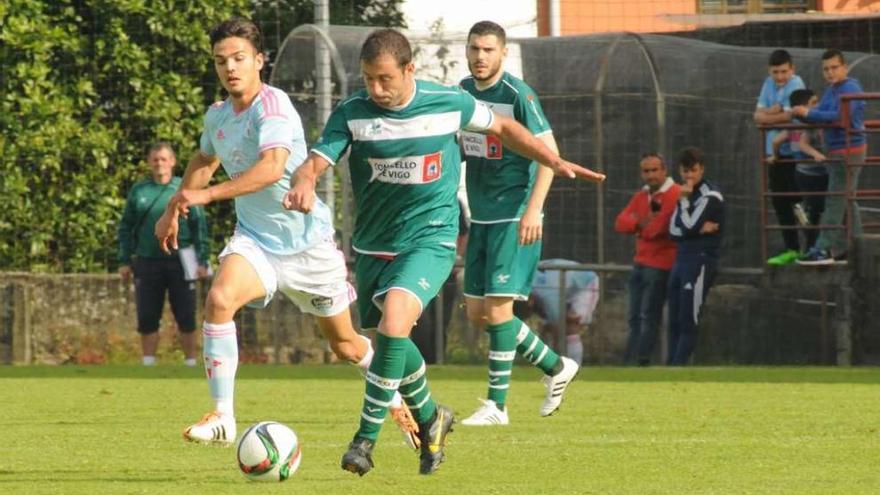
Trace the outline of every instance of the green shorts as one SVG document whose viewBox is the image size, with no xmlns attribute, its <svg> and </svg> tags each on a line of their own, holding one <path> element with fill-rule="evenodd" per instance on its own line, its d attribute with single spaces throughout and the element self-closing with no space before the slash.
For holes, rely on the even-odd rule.
<svg viewBox="0 0 880 495">
<path fill-rule="evenodd" d="M 439 245 L 421 246 L 404 251 L 391 260 L 358 253 L 355 263 L 355 271 L 358 300 L 358 308 L 362 329 L 372 329 L 377 328 L 382 315 L 385 294 L 392 289 L 400 289 L 410 293 L 419 299 L 422 309 L 435 297 L 450 274 L 455 261 L 455 247 Z"/>
<path fill-rule="evenodd" d="M 519 300 L 527 300 L 530 293 L 535 270 L 540 259 L 542 246 L 542 241 L 523 246 L 518 243 L 519 221 L 489 224 L 472 224 L 470 228 L 465 261 L 464 296 L 481 298 L 486 296 L 509 297 Z"/>
</svg>

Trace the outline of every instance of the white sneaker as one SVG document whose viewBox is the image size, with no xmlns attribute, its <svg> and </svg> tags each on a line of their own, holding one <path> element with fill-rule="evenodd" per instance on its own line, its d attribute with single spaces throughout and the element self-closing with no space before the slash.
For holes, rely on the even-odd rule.
<svg viewBox="0 0 880 495">
<path fill-rule="evenodd" d="M 473 426 L 507 425 L 509 422 L 508 414 L 505 406 L 503 410 L 498 408 L 496 402 L 489 400 L 479 399 L 483 404 L 478 410 L 469 417 L 463 420 L 460 424 Z"/>
<path fill-rule="evenodd" d="M 579 370 L 578 364 L 568 357 L 561 356 L 563 367 L 561 371 L 555 376 L 545 375 L 542 380 L 547 390 L 546 396 L 541 406 L 540 411 L 541 416 L 550 416 L 558 409 L 563 399 L 563 395 L 568 385 L 575 377 Z"/>
<path fill-rule="evenodd" d="M 186 428 L 183 433 L 184 439 L 194 442 L 203 443 L 209 443 L 227 446 L 233 444 L 236 438 L 236 423 L 234 417 L 216 411 L 205 414 L 199 422 Z"/>
</svg>

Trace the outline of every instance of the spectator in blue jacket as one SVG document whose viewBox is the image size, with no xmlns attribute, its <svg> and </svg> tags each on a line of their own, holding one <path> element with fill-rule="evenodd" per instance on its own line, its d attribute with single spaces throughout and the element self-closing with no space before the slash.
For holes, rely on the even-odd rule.
<svg viewBox="0 0 880 495">
<path fill-rule="evenodd" d="M 679 161 L 680 173 L 684 183 L 680 188 L 680 198 L 671 219 L 669 228 L 671 237 L 677 244 L 677 255 L 670 274 L 668 290 L 669 332 L 668 365 L 687 365 L 696 344 L 700 311 L 716 275 L 725 216 L 723 196 L 717 187 L 703 178 L 705 170 L 703 152 L 696 148 L 686 148 L 681 154 Z"/>
<path fill-rule="evenodd" d="M 864 100 L 849 101 L 849 122 L 842 122 L 841 99 L 843 95 L 863 92 L 861 85 L 856 79 L 848 77 L 848 68 L 843 54 L 838 50 L 827 50 L 822 57 L 822 68 L 824 77 L 829 84 L 817 107 L 811 109 L 803 104 L 792 108 L 792 114 L 809 122 L 818 123 L 837 123 L 855 130 L 864 130 Z M 828 165 L 828 192 L 839 193 L 847 188 L 847 163 L 865 163 L 867 149 L 865 135 L 857 132 L 850 135 L 848 143 L 844 128 L 829 128 L 824 130 L 824 139 L 830 161 Z M 836 261 L 845 262 L 848 240 L 843 229 L 828 229 L 821 232 L 814 246 L 796 261 L 803 265 L 819 265 L 832 264 Z M 840 194 L 827 196 L 820 224 L 827 225 L 842 225 L 847 209 L 847 198 Z M 857 202 L 850 208 L 853 235 L 861 234 L 861 222 Z M 857 190 L 861 167 L 854 167 L 851 172 L 851 189 Z"/>
</svg>

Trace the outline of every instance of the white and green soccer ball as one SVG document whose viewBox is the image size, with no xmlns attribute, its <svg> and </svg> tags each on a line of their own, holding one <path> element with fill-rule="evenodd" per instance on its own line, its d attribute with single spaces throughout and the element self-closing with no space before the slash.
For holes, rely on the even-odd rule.
<svg viewBox="0 0 880 495">
<path fill-rule="evenodd" d="M 237 462 L 240 470 L 246 478 L 256 481 L 284 481 L 296 472 L 300 464 L 301 458 L 301 448 L 297 437 L 293 430 L 280 423 L 268 421 L 258 423 L 248 428 L 241 436 L 236 448 Z"/>
</svg>

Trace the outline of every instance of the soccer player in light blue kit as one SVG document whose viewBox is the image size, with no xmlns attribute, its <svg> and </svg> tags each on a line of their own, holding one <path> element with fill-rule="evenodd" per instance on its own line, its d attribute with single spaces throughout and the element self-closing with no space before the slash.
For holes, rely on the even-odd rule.
<svg viewBox="0 0 880 495">
<path fill-rule="evenodd" d="M 309 214 L 285 210 L 281 204 L 293 171 L 307 156 L 301 121 L 286 94 L 261 82 L 259 72 L 264 62 L 259 29 L 249 20 L 234 18 L 219 24 L 210 34 L 216 73 L 230 97 L 209 107 L 205 116 L 199 151 L 188 165 L 181 186 L 156 225 L 156 234 L 164 248 L 175 246 L 179 215 L 186 215 L 190 207 L 234 198 L 237 221 L 235 233 L 220 255 L 221 264 L 207 297 L 204 326 L 204 362 L 215 409 L 184 431 L 184 439 L 197 442 L 227 444 L 234 442 L 236 435 L 233 401 L 234 380 L 238 362 L 237 337 L 233 315 L 244 305 L 264 307 L 279 290 L 305 311 L 316 316 L 318 324 L 337 356 L 367 370 L 373 355 L 369 340 L 354 331 L 348 306 L 357 298 L 348 281 L 344 256 L 336 247 L 329 208 L 318 200 Z M 221 163 L 231 180 L 207 187 Z"/>
<path fill-rule="evenodd" d="M 375 30 L 362 45 L 360 60 L 366 89 L 351 96 L 333 111 L 321 137 L 304 164 L 297 171 L 284 202 L 285 207 L 308 213 L 319 207 L 314 193 L 318 177 L 350 150 L 349 159 L 357 212 L 353 246 L 358 253 L 355 266 L 361 321 L 364 328 L 377 328 L 376 353 L 369 370 L 358 430 L 340 462 L 343 469 L 362 475 L 373 467 L 372 452 L 393 393 L 399 389 L 418 422 L 421 443 L 420 474 L 433 474 L 444 459 L 443 446 L 454 419 L 451 409 L 435 403 L 427 383 L 424 360 L 409 335 L 423 308 L 437 293 L 454 265 L 459 209 L 456 193 L 459 184 L 461 155 L 456 137 L 460 129 L 490 132 L 521 153 L 545 163 L 562 175 L 600 181 L 605 177 L 562 159 L 513 119 L 497 115 L 465 91 L 415 79 L 410 43 L 402 34 L 390 29 Z"/>
</svg>

